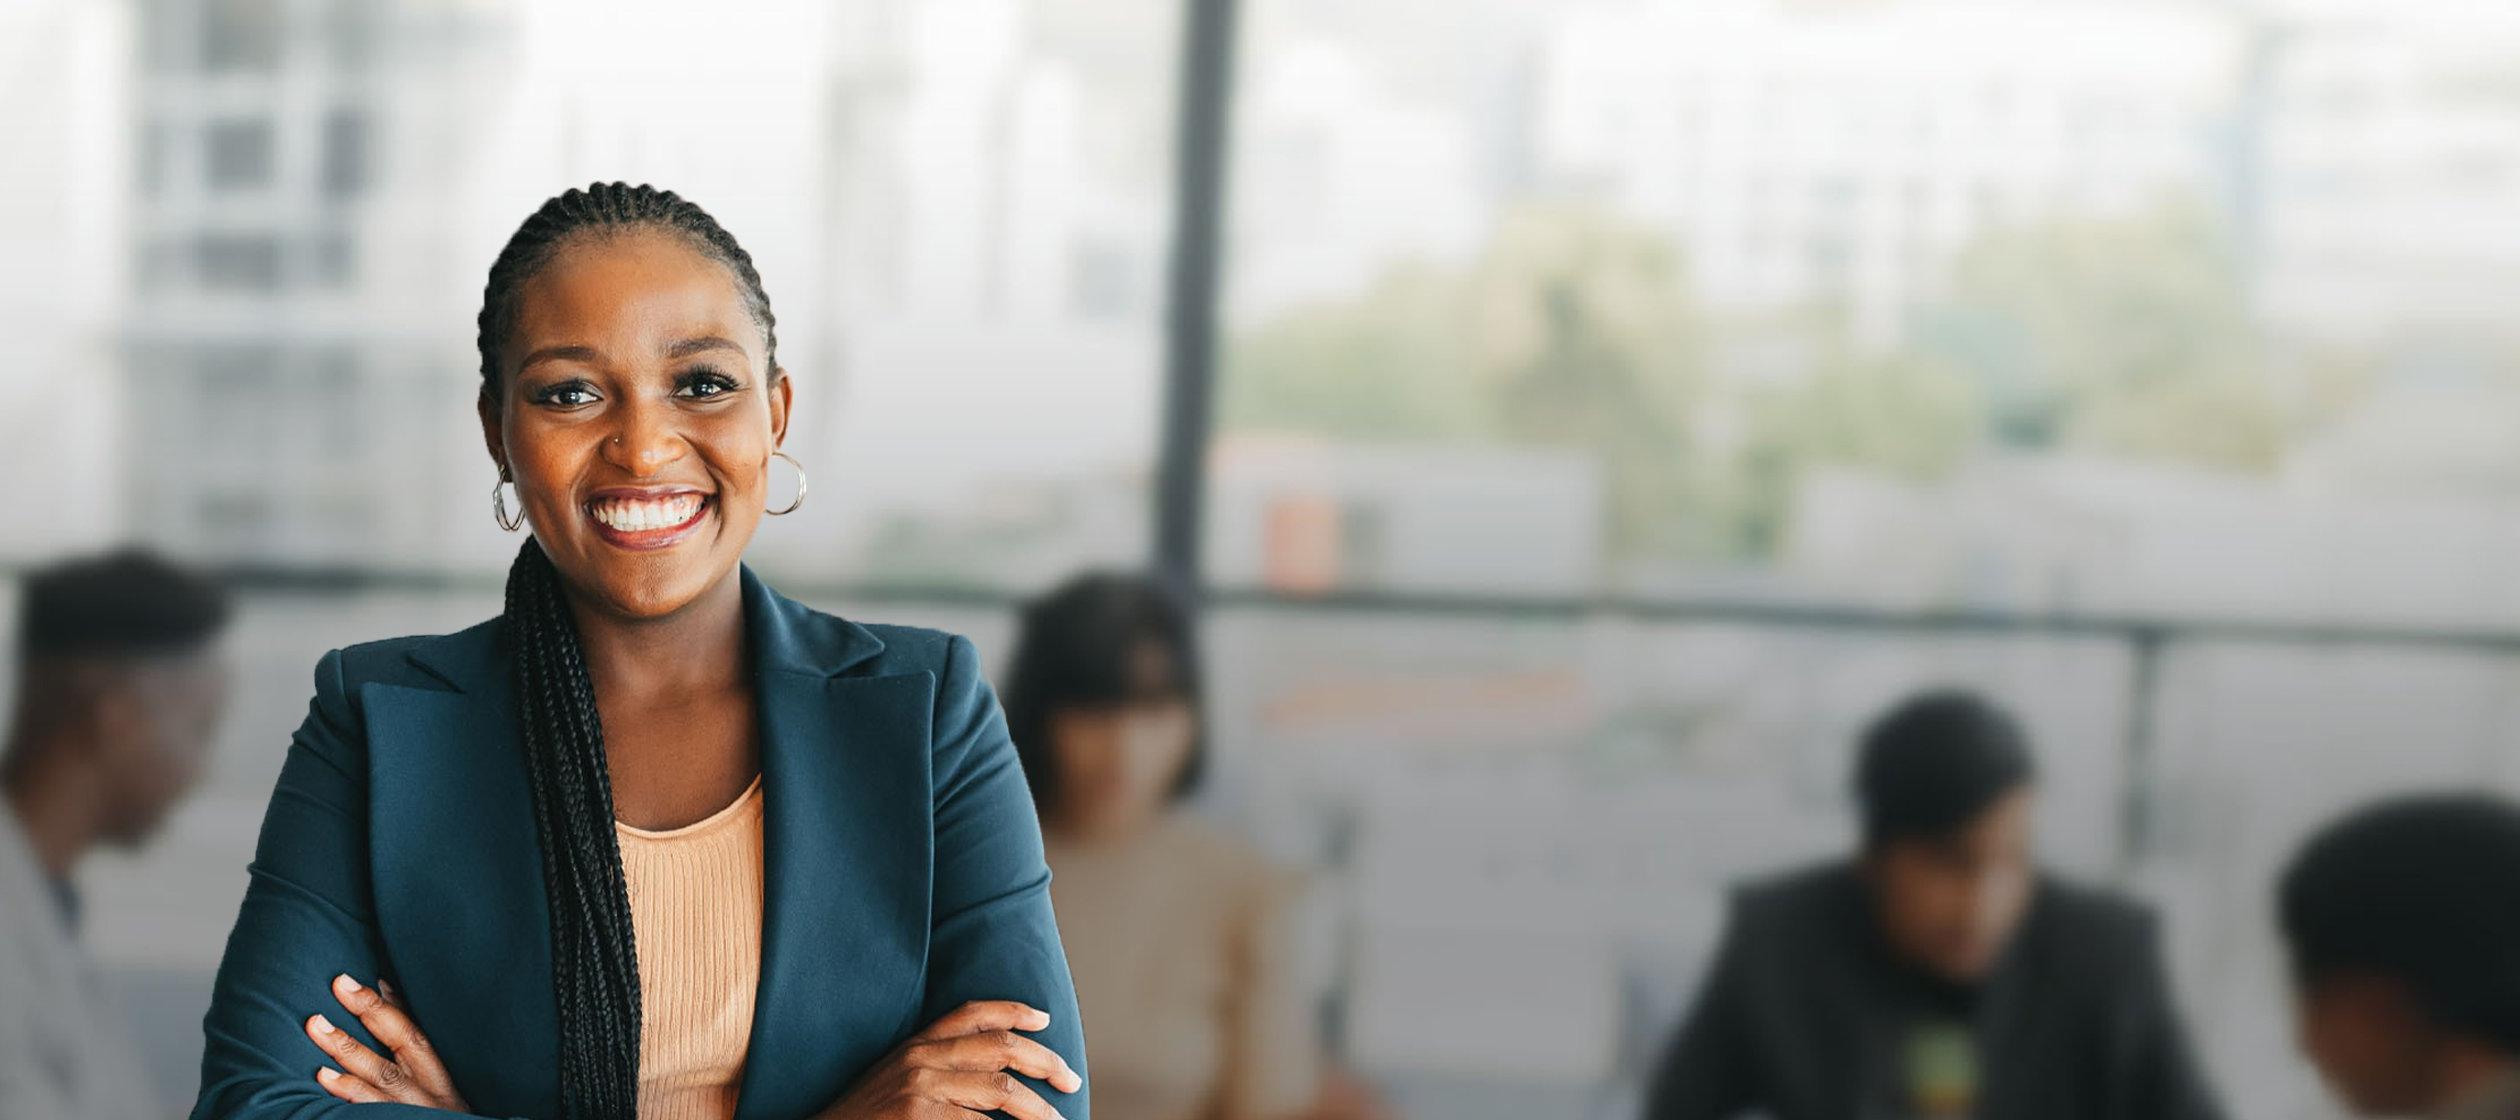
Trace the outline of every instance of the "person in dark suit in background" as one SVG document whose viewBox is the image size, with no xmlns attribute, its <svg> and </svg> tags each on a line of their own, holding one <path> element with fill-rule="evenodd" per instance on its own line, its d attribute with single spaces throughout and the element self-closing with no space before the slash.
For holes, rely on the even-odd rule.
<svg viewBox="0 0 2520 1120">
<path fill-rule="evenodd" d="M 1756 1112 L 1785 1120 L 1974 1117 L 1984 1120 L 2214 1120 L 2220 1116 L 2173 1011 L 2151 914 L 2131 901 L 2060 881 L 2036 869 L 2031 848 L 2035 795 L 2031 754 L 2017 722 L 1975 695 L 1941 690 L 1905 701 L 1871 726 L 1861 743 L 1854 781 L 1865 831 L 1860 855 L 1747 886 L 1735 898 L 1730 924 L 1695 1004 L 1674 1036 L 1647 1092 L 1647 1120 L 1709 1120 Z"/>
<path fill-rule="evenodd" d="M 2292 959 L 2300 1043 L 2334 1090 L 2359 1114 L 2421 1116 L 2452 1120 L 2520 1120 L 2520 889 L 2520 807 L 2502 798 L 2478 794 L 2436 794 L 2396 798 L 2353 813 L 2314 835 L 2284 874 L 2278 889 L 2279 924 Z"/>
</svg>

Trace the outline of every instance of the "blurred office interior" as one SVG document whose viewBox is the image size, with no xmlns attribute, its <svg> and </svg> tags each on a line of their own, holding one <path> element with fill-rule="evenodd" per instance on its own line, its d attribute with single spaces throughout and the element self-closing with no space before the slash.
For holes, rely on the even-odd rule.
<svg viewBox="0 0 2520 1120">
<path fill-rule="evenodd" d="M 90 868 L 86 928 L 173 1098 L 188 1099 L 207 991 L 274 775 L 324 649 L 493 615 L 506 559 L 475 415 L 474 312 L 496 246 L 545 195 L 599 178 L 670 186 L 717 214 L 761 262 L 801 407 L 788 443 L 815 480 L 806 512 L 765 523 L 751 562 L 789 592 L 844 615 L 955 628 L 1002 659 L 1017 601 L 1080 569 L 1161 563 L 1203 588 L 1217 759 L 1200 811 L 1318 879 L 1315 970 L 1338 1053 L 1409 1117 L 1620 1117 L 1719 929 L 1726 883 L 1846 846 L 1845 753 L 1860 721 L 1915 686 L 1966 682 L 2018 708 L 2039 739 L 2049 861 L 2161 907 L 2180 1001 L 2237 1116 L 2333 1115 L 2291 1044 L 2265 883 L 2309 822 L 2378 792 L 2443 783 L 2520 789 L 2520 135 L 2520 11 L 2426 0 L 827 0 L 727 6 L 652 0 L 0 0 L 0 327 L 19 353 L 0 367 L 0 470 L 15 482 L 0 571 L 135 538 L 226 573 L 242 591 L 238 691 L 209 779 L 151 849 Z"/>
</svg>

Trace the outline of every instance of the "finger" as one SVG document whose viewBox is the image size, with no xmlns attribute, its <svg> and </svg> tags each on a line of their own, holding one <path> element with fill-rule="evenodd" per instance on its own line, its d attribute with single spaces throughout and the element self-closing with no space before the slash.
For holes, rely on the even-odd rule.
<svg viewBox="0 0 2520 1120">
<path fill-rule="evenodd" d="M 344 1008 L 354 1013 L 377 1041 L 389 1049 L 405 1074 L 435 1096 L 446 1099 L 456 1096 L 449 1075 L 426 1037 L 400 1006 L 390 1002 L 377 990 L 364 987 L 345 973 L 334 980 L 333 991 Z"/>
<path fill-rule="evenodd" d="M 1047 1013 L 1016 1001 L 971 1001 L 944 1015 L 913 1036 L 913 1041 L 927 1042 L 987 1031 L 1020 1030 L 1039 1030 L 1049 1026 L 1050 1018 Z"/>
<path fill-rule="evenodd" d="M 336 1098 L 352 1103 L 392 1103 L 390 1099 L 359 1078 L 343 1074 L 328 1067 L 320 1067 L 317 1072 L 317 1079 L 322 1087 Z"/>
<path fill-rule="evenodd" d="M 941 1098 L 947 1103 L 978 1112 L 999 1111 L 1018 1120 L 1063 1120 L 1061 1114 L 1036 1092 L 1013 1075 L 1001 1072 L 957 1072 L 940 1075 Z"/>
<path fill-rule="evenodd" d="M 385 1094 L 384 1099 L 402 1101 L 410 1099 L 413 1088 L 405 1071 L 380 1057 L 347 1032 L 340 1029 L 319 1013 L 307 1021 L 306 1030 L 310 1038 L 339 1064 L 343 1072 L 363 1080 L 371 1087 Z"/>
<path fill-rule="evenodd" d="M 1036 1041 L 1010 1031 L 991 1031 L 917 1045 L 909 1056 L 913 1065 L 928 1068 L 985 1072 L 1012 1070 L 1048 1083 L 1060 1091 L 1072 1093 L 1082 1088 L 1082 1079 L 1058 1054 Z"/>
<path fill-rule="evenodd" d="M 387 1100 L 416 1103 L 425 1100 L 411 1080 L 411 1073 L 384 1059 L 339 1027 L 333 1027 L 333 1020 L 319 1015 L 307 1020 L 307 1035 L 327 1054 L 333 1054 L 333 1062 L 340 1062 L 340 1072 L 356 1077 L 385 1095 Z"/>
<path fill-rule="evenodd" d="M 380 977 L 375 985 L 376 992 L 387 1002 L 398 1008 L 408 1009 L 400 995 L 390 981 Z"/>
</svg>

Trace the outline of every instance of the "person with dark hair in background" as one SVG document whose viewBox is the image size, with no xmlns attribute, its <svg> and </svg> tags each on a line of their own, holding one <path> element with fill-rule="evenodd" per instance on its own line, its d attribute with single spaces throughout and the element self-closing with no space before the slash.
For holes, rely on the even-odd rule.
<svg viewBox="0 0 2520 1120">
<path fill-rule="evenodd" d="M 2134 903 L 2056 880 L 2038 871 L 2032 858 L 2033 762 L 2023 731 L 2008 714 L 1965 692 L 1938 691 L 1911 698 L 1874 722 L 1860 741 L 1854 785 L 1864 824 L 1860 856 L 1751 886 L 1738 893 L 1728 929 L 1699 994 L 1651 1079 L 1647 1120 L 1710 1120 L 1756 1112 L 1782 1120 L 1963 1117 L 1991 1120 L 2208 1120 L 2221 1115 L 2195 1064 L 2172 1006 L 2151 914 Z"/>
<path fill-rule="evenodd" d="M 380 1102 L 401 1117 L 470 1113 L 584 1120 L 893 1120 L 999 1111 L 1018 1120 L 1088 1120 L 1084 1044 L 1048 891 L 1039 828 L 1018 758 L 970 641 L 953 634 L 835 618 L 779 594 L 742 561 L 761 518 L 799 507 L 772 484 L 796 388 L 777 358 L 771 306 L 751 257 L 707 212 L 667 190 L 602 182 L 549 199 L 520 225 L 490 267 L 478 324 L 478 423 L 497 476 L 488 513 L 507 531 L 531 527 L 509 570 L 503 613 L 458 633 L 355 644 L 320 658 L 309 712 L 287 751 L 207 1016 L 198 1120 L 312 1120 Z"/>
<path fill-rule="evenodd" d="M 122 1024 L 113 1021 L 77 942 L 79 909 L 72 876 L 84 856 L 102 846 L 133 847 L 148 839 L 198 779 L 224 710 L 229 671 L 217 645 L 232 612 L 227 594 L 212 582 L 143 551 L 129 550 L 48 565 L 25 578 L 21 602 L 14 709 L 0 763 L 0 975 L 0 1117 L 101 1120 L 163 1116 L 166 1106 L 152 1096 Z"/>
<path fill-rule="evenodd" d="M 1191 611 L 1175 590 L 1148 577 L 1105 572 L 1075 577 L 1026 606 L 1006 682 L 1007 718 L 1043 818 L 1059 919 L 1096 1059 L 1096 1109 L 1104 1120 L 1277 1120 L 1375 1115 L 1370 1099 L 1350 1080 L 1325 1073 L 1310 997 L 1290 959 L 1299 882 L 1241 844 L 1195 821 L 1178 806 L 1199 784 L 1206 762 L 1202 677 Z"/>
<path fill-rule="evenodd" d="M 2293 964 L 2300 1043 L 2332 1088 L 2360 1115 L 2427 1116 L 2439 1120 L 2520 1120 L 2520 807 L 2497 795 L 2448 793 L 2395 798 L 2350 814 L 2315 834 L 2283 873 L 2277 891 L 2278 923 Z"/>
</svg>

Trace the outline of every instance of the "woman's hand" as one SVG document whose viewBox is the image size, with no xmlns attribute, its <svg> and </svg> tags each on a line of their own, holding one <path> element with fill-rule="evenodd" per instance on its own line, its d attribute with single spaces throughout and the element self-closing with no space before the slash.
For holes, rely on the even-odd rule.
<svg viewBox="0 0 2520 1120">
<path fill-rule="evenodd" d="M 1062 1120 L 1061 1115 L 1037 1093 L 1011 1074 L 1019 1073 L 1048 1083 L 1063 1093 L 1081 1090 L 1082 1078 L 1052 1050 L 1015 1032 L 1041 1030 L 1051 1023 L 1048 1013 L 1011 1001 L 974 1001 L 944 1015 L 889 1054 L 816 1120 L 959 1120 L 998 1110 L 1017 1120 Z"/>
<path fill-rule="evenodd" d="M 354 1103 L 398 1102 L 461 1113 L 470 1111 L 432 1047 L 388 986 L 381 981 L 375 988 L 364 987 L 345 973 L 334 980 L 332 987 L 337 999 L 377 1040 L 392 1052 L 392 1060 L 379 1056 L 320 1014 L 311 1017 L 305 1025 L 309 1037 L 341 1066 L 339 1072 L 328 1067 L 317 1071 L 317 1080 L 332 1096 Z"/>
</svg>

